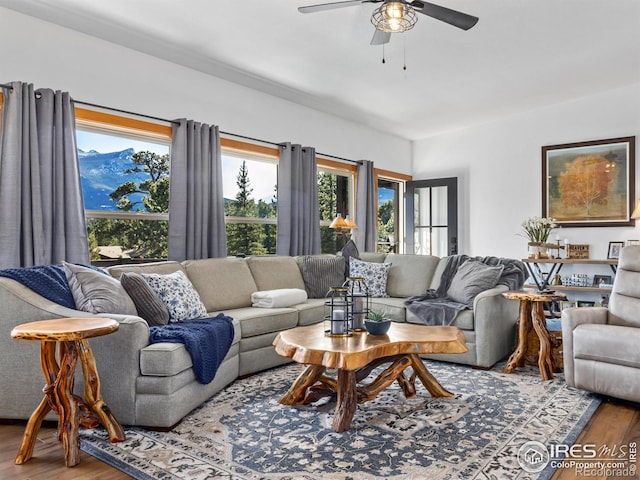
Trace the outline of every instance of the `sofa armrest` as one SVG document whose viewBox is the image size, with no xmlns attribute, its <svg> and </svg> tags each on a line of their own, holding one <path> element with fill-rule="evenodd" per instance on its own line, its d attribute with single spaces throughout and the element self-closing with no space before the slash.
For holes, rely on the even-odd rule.
<svg viewBox="0 0 640 480">
<path fill-rule="evenodd" d="M 478 307 L 479 303 L 484 299 L 498 296 L 502 297 L 501 294 L 509 290 L 505 285 L 497 285 L 497 286 L 479 293 L 474 299 L 473 310 L 475 311 Z"/>
<path fill-rule="evenodd" d="M 573 333 L 574 329 L 583 324 L 606 324 L 608 320 L 608 309 L 603 307 L 595 307 L 593 308 L 568 308 L 563 310 L 561 318 L 562 330 L 562 339 L 564 374 L 567 385 L 571 386 L 575 386 L 574 373 L 573 340 Z"/>
<path fill-rule="evenodd" d="M 477 358 L 477 366 L 489 368 L 510 353 L 515 343 L 515 326 L 518 315 L 519 303 L 515 301 L 504 298 L 501 293 L 508 291 L 508 287 L 501 284 L 477 295 L 474 301 L 474 328 L 476 340 Z"/>
<path fill-rule="evenodd" d="M 115 319 L 120 323 L 117 331 L 111 334 L 90 339 L 91 347 L 95 357 L 101 385 L 101 389 L 104 400 L 114 413 L 119 422 L 123 424 L 136 424 L 136 411 L 135 407 L 136 391 L 136 383 L 141 375 L 140 362 L 140 351 L 150 344 L 149 337 L 149 326 L 145 320 L 136 316 L 105 314 L 101 314 L 97 316 Z M 84 388 L 82 376 L 76 378 L 78 392 Z"/>
</svg>

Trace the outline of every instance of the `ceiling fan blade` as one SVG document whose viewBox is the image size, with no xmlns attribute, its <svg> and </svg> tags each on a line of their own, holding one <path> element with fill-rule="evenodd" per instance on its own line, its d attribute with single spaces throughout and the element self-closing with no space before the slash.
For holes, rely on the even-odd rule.
<svg viewBox="0 0 640 480">
<path fill-rule="evenodd" d="M 418 11 L 423 14 L 462 29 L 464 30 L 468 30 L 478 23 L 478 17 L 472 16 L 461 12 L 420 0 L 415 0 L 408 3 Z"/>
<path fill-rule="evenodd" d="M 380 45 L 388 43 L 390 40 L 391 34 L 390 32 L 386 32 L 379 30 L 376 28 L 372 39 L 370 43 L 372 45 Z"/>
<path fill-rule="evenodd" d="M 299 7 L 298 10 L 301 13 L 310 13 L 327 10 L 346 7 L 353 6 L 364 3 L 370 3 L 365 0 L 348 0 L 344 1 L 328 3 Z"/>
</svg>

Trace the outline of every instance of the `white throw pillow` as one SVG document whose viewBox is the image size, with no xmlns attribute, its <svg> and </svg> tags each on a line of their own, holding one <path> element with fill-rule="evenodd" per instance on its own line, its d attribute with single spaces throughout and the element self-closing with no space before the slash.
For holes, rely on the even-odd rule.
<svg viewBox="0 0 640 480">
<path fill-rule="evenodd" d="M 372 297 L 388 297 L 386 289 L 388 273 L 392 263 L 387 263 L 365 262 L 351 257 L 349 260 L 349 277 L 360 277 L 365 279 L 369 292 Z"/>
<path fill-rule="evenodd" d="M 278 289 L 254 292 L 251 296 L 252 306 L 260 308 L 284 308 L 303 303 L 307 300 L 308 296 L 305 290 L 292 288 L 286 289 Z"/>
<path fill-rule="evenodd" d="M 178 322 L 207 316 L 207 311 L 192 283 L 182 271 L 177 271 L 168 275 L 148 273 L 150 274 L 141 273 L 141 275 L 166 306 L 169 313 L 169 322 Z"/>
</svg>

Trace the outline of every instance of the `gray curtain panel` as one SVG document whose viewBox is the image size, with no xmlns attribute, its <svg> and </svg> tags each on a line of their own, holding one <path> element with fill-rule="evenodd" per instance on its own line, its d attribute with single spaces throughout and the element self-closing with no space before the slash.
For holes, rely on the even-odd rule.
<svg viewBox="0 0 640 480">
<path fill-rule="evenodd" d="M 2 139 L 0 146 L 0 268 L 7 268 L 58 263 L 65 261 L 72 263 L 90 263 L 75 134 L 75 114 L 72 100 L 68 93 L 46 89 L 35 90 L 32 84 L 13 82 L 10 88 L 3 88 L 4 102 Z"/>
<path fill-rule="evenodd" d="M 285 143 L 280 146 L 280 155 L 278 167 L 277 208 L 277 255 L 308 255 L 320 253 L 320 228 L 315 148 L 307 147 Z"/>
<path fill-rule="evenodd" d="M 360 252 L 376 252 L 376 244 L 377 228 L 374 166 L 372 161 L 365 160 L 359 162 L 357 176 L 356 209 L 355 221 L 358 227 L 353 232 L 353 239 L 357 247 Z"/>
<path fill-rule="evenodd" d="M 217 126 L 212 126 L 180 118 L 172 127 L 172 136 L 170 176 L 170 196 L 168 254 L 169 259 L 178 261 L 226 256 L 226 235 L 224 219 L 224 204 L 222 178 L 222 165 L 219 130 Z"/>
</svg>

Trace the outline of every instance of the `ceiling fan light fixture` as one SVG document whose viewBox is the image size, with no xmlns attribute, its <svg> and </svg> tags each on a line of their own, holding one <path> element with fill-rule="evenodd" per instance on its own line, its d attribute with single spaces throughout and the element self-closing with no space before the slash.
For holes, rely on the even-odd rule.
<svg viewBox="0 0 640 480">
<path fill-rule="evenodd" d="M 381 31 L 391 33 L 401 33 L 413 28 L 417 21 L 417 16 L 415 10 L 409 5 L 400 1 L 386 1 L 379 8 L 375 9 L 371 17 L 371 21 L 375 28 Z"/>
</svg>

